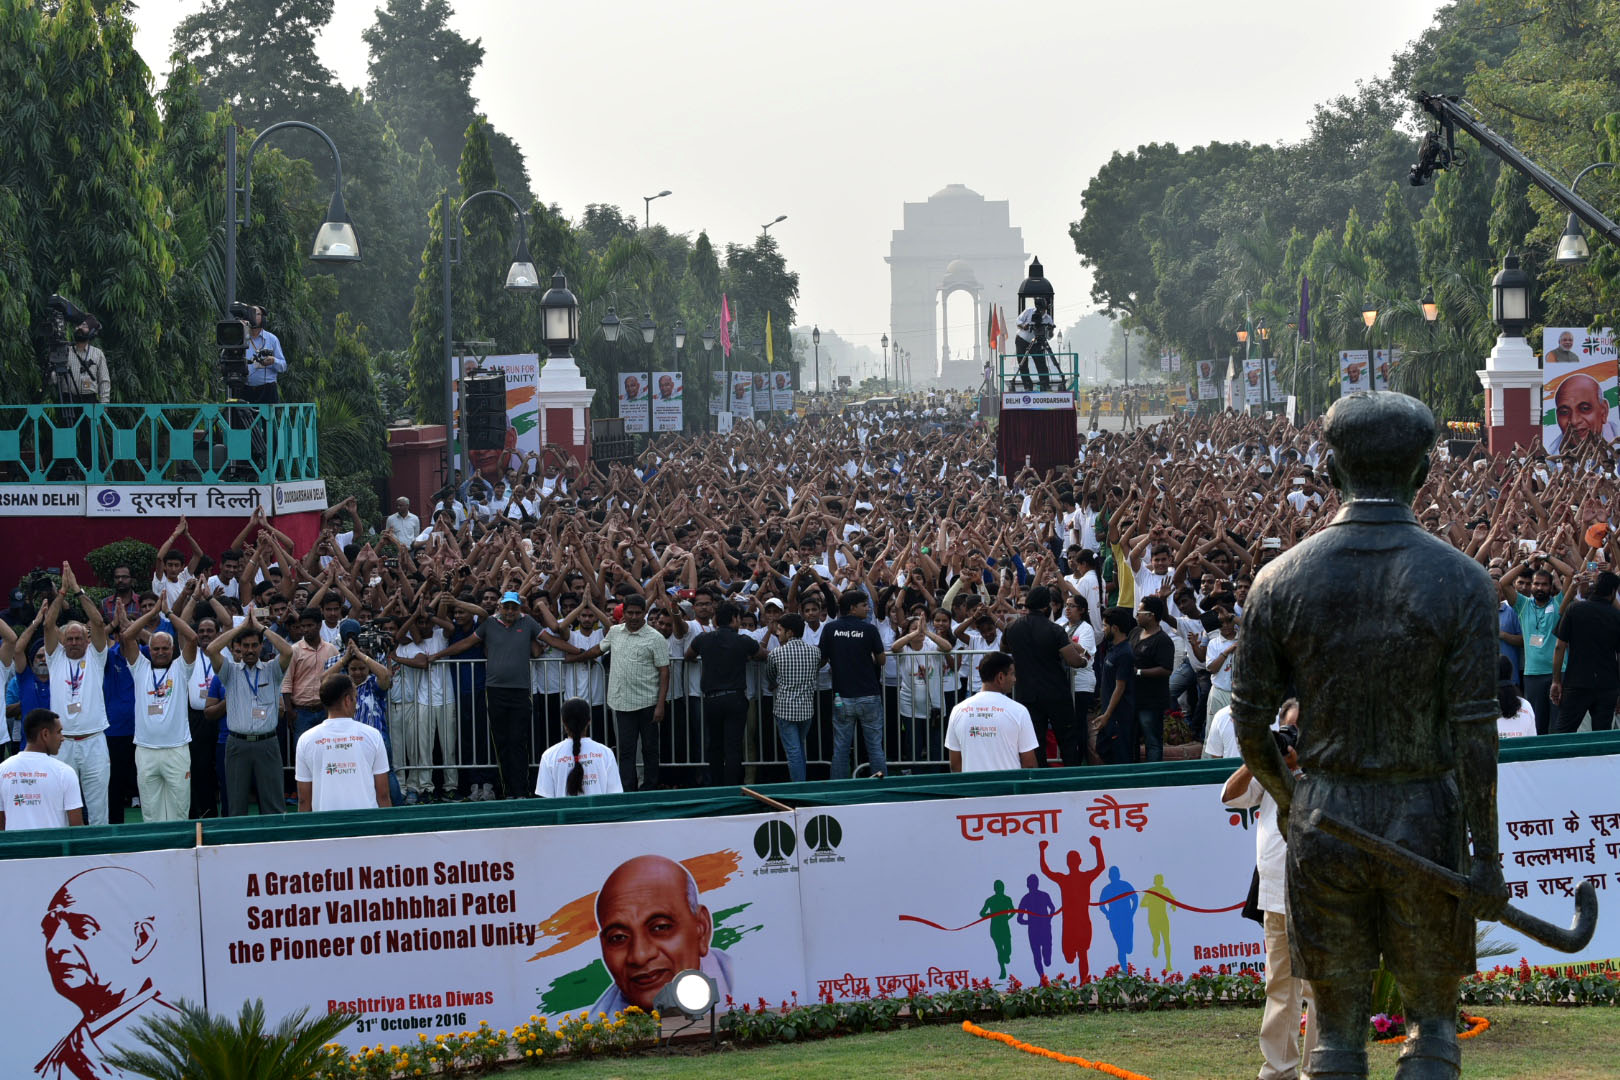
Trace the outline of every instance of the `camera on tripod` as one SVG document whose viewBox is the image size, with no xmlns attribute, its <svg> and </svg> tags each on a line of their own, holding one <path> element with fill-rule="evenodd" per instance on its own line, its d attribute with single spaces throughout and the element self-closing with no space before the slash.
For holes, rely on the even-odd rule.
<svg viewBox="0 0 1620 1080">
<path fill-rule="evenodd" d="M 75 327 L 74 340 L 89 341 L 99 334 L 101 325 L 95 317 L 77 308 L 72 302 L 57 294 L 52 294 L 47 301 L 45 318 L 35 332 L 37 354 L 46 379 L 60 391 L 63 386 L 68 385 L 70 346 L 66 327 L 71 324 Z"/>
<path fill-rule="evenodd" d="M 220 348 L 219 359 L 220 371 L 230 400 L 244 400 L 248 376 L 249 338 L 252 325 L 263 326 L 266 316 L 265 309 L 232 300 L 227 311 L 234 317 L 216 322 L 216 345 Z"/>
</svg>

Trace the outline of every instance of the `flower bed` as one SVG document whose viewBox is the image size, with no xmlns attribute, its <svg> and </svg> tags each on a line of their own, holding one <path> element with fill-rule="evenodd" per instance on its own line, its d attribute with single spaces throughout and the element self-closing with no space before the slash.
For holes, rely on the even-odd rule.
<svg viewBox="0 0 1620 1080">
<path fill-rule="evenodd" d="M 1579 1006 L 1620 1004 L 1620 972 L 1600 969 L 1574 973 L 1567 967 L 1532 967 L 1522 957 L 1519 966 L 1502 965 L 1463 979 L 1460 989 L 1460 1002 L 1464 1005 L 1499 1005 L 1506 1004 Z"/>
</svg>

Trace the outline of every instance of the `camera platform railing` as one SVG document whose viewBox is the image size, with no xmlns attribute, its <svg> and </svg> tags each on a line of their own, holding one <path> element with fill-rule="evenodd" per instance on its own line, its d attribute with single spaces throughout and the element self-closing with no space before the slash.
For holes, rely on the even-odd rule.
<svg viewBox="0 0 1620 1080">
<path fill-rule="evenodd" d="M 1022 355 L 1006 353 L 999 354 L 997 377 L 994 391 L 999 394 L 1023 393 L 1025 389 L 1025 378 L 1029 380 L 1031 387 L 1038 390 L 1043 382 L 1052 390 L 1074 393 L 1078 384 L 1079 354 L 1072 352 L 1042 352 Z M 1047 374 L 1041 375 L 1035 359 L 1037 355 L 1046 362 Z M 1019 370 L 1019 360 L 1027 360 L 1028 375 Z"/>
<path fill-rule="evenodd" d="M 276 484 L 319 478 L 317 407 L 312 403 L 266 405 L 191 403 L 186 404 L 42 405 L 0 406 L 0 484 L 58 485 L 91 484 Z"/>
</svg>

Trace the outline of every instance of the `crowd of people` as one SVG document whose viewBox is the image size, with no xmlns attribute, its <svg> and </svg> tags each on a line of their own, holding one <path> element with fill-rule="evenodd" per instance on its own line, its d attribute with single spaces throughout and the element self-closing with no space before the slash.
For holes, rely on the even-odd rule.
<svg viewBox="0 0 1620 1080">
<path fill-rule="evenodd" d="M 508 460 L 499 476 L 458 477 L 419 514 L 402 498 L 384 520 L 364 522 L 351 499 L 329 508 L 319 538 L 302 550 L 258 512 L 225 551 L 203 551 L 182 521 L 159 551 L 150 584 L 119 566 L 97 605 L 65 564 L 56 591 L 0 629 L 10 745 L 29 766 L 71 786 L 42 756 L 76 776 L 87 823 L 119 822 L 135 798 L 146 820 L 437 800 L 477 800 L 916 771 L 1152 761 L 1201 741 L 1206 754 L 1236 755 L 1225 707 L 1247 590 L 1257 570 L 1333 519 L 1340 505 L 1317 426 L 1231 414 L 1171 419 L 1126 432 L 1089 432 L 1072 467 L 997 472 L 994 436 L 963 397 L 917 398 L 773 429 L 658 438 L 633 464 L 586 468 L 554 446 Z M 1563 454 L 1451 455 L 1438 446 L 1415 507 L 1418 523 L 1487 566 L 1499 582 L 1504 735 L 1610 728 L 1619 685 L 1614 450 L 1594 440 Z M 309 732 L 354 770 L 305 792 Z"/>
</svg>

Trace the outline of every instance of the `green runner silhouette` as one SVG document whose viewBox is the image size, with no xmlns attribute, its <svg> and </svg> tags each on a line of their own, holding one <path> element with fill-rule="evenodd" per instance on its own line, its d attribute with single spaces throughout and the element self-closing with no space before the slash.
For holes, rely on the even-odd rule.
<svg viewBox="0 0 1620 1080">
<path fill-rule="evenodd" d="M 979 913 L 981 918 L 989 917 L 990 936 L 995 947 L 1000 968 L 999 978 L 1007 978 L 1006 964 L 1010 961 L 1012 952 L 1010 926 L 1014 905 L 1010 897 L 1006 894 L 1004 883 L 997 879 L 994 883 L 994 894 L 986 900 Z"/>
<path fill-rule="evenodd" d="M 1141 904 L 1148 912 L 1148 924 L 1152 938 L 1152 956 L 1158 956 L 1161 939 L 1163 943 L 1164 972 L 1168 973 L 1171 969 L 1170 912 L 1172 905 L 1168 902 L 1175 899 L 1173 892 L 1165 885 L 1163 874 L 1156 874 L 1150 890 L 1142 896 Z"/>
</svg>

